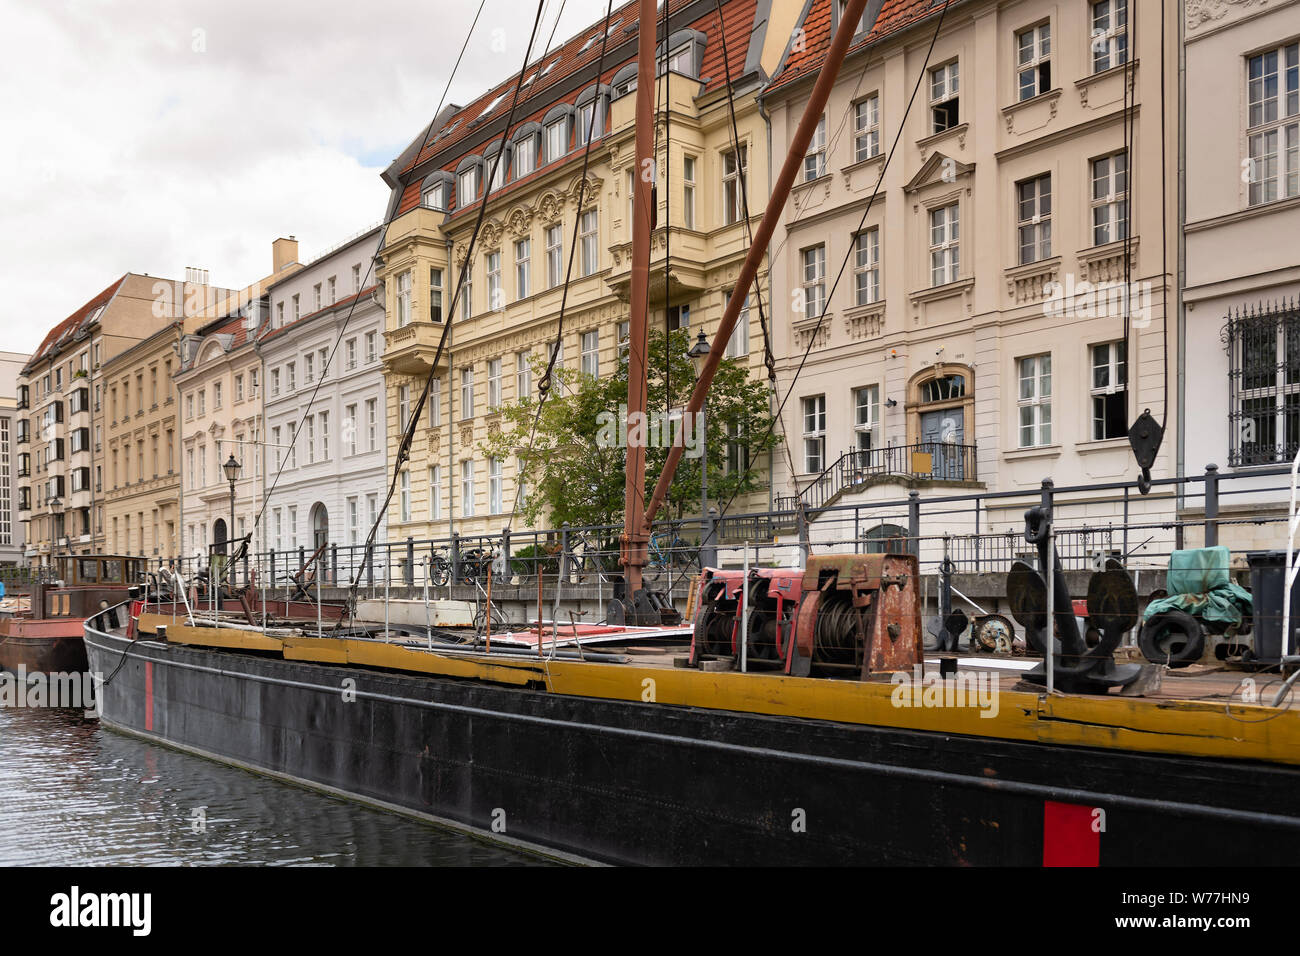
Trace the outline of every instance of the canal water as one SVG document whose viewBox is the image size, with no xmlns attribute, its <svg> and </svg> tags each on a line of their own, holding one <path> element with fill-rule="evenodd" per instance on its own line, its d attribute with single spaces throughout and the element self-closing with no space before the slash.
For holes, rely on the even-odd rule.
<svg viewBox="0 0 1300 956">
<path fill-rule="evenodd" d="M 76 710 L 0 708 L 0 865 L 258 865 L 376 866 L 399 865 L 489 866 L 535 865 L 544 861 L 466 835 L 307 790 L 109 731 Z"/>
</svg>

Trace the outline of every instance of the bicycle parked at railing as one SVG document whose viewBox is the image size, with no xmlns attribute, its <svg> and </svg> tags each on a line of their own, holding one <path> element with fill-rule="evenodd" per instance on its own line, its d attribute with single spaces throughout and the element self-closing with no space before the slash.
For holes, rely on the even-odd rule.
<svg viewBox="0 0 1300 956">
<path fill-rule="evenodd" d="M 446 549 L 439 548 L 426 557 L 426 572 L 430 584 L 436 587 L 442 587 L 447 585 L 450 579 L 451 565 Z"/>
<path fill-rule="evenodd" d="M 699 549 L 681 538 L 679 525 L 675 524 L 651 533 L 649 544 L 649 567 L 682 570 L 700 566 Z"/>
<path fill-rule="evenodd" d="M 594 580 L 608 580 L 607 575 L 618 570 L 618 556 L 617 547 L 612 544 L 598 540 L 592 532 L 570 532 L 569 538 L 568 573 L 581 581 Z"/>
<path fill-rule="evenodd" d="M 494 547 L 474 547 L 462 551 L 460 557 L 460 574 L 462 579 L 481 582 L 487 582 L 489 571 L 497 560 L 498 554 Z"/>
</svg>

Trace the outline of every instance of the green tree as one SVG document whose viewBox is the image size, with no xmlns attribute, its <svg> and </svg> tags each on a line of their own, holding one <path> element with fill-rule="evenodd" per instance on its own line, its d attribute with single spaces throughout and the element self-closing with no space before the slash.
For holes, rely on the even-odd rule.
<svg viewBox="0 0 1300 956">
<path fill-rule="evenodd" d="M 538 415 L 538 397 L 533 395 L 502 408 L 500 424 L 478 448 L 484 455 L 519 459 L 529 492 L 517 511 L 529 524 L 616 525 L 623 523 L 625 450 L 616 427 L 626 405 L 628 366 L 624 355 L 614 376 L 596 379 L 566 368 L 555 369 L 553 386 Z M 772 419 L 766 383 L 752 378 L 740 361 L 723 359 L 708 394 L 705 439 L 691 438 L 699 453 L 688 452 L 680 461 L 661 516 L 678 517 L 699 515 L 701 462 L 707 461 L 709 499 L 715 505 L 761 487 L 765 474 L 760 459 L 779 439 L 768 432 Z M 680 427 L 680 415 L 694 386 L 695 373 L 687 352 L 691 341 L 687 330 L 651 330 L 649 338 L 648 407 L 654 425 L 667 419 L 670 406 L 679 414 L 673 427 Z M 665 464 L 670 438 L 659 434 L 646 447 L 647 498 Z M 535 357 L 534 381 L 540 381 L 546 356 Z M 746 474 L 746 461 L 756 463 Z"/>
</svg>

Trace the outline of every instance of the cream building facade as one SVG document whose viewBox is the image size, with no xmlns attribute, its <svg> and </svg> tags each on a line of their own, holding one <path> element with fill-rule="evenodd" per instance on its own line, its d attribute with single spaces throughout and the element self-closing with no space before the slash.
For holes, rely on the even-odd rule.
<svg viewBox="0 0 1300 956">
<path fill-rule="evenodd" d="M 0 566 L 22 564 L 24 547 L 23 528 L 19 511 L 19 462 L 16 442 L 19 413 L 19 380 L 22 369 L 30 359 L 30 355 L 11 352 L 0 352 Z"/>
<path fill-rule="evenodd" d="M 630 270 L 630 186 L 634 163 L 635 4 L 613 11 L 602 73 L 596 73 L 605 25 L 602 19 L 529 68 L 513 127 L 504 129 L 513 82 L 505 82 L 463 109 L 450 109 L 436 119 L 431 144 L 414 143 L 387 171 L 394 213 L 377 268 L 387 312 L 383 359 L 387 382 L 388 460 L 392 468 L 401 433 L 428 375 L 446 322 L 451 324 L 447 351 L 437 371 L 435 397 L 426 409 L 388 514 L 389 540 L 499 533 L 507 523 L 519 482 L 530 483 L 514 461 L 485 459 L 477 447 L 499 423 L 495 408 L 535 393 L 534 363 L 548 355 L 557 331 L 575 225 L 578 246 L 565 306 L 561 363 L 597 376 L 613 374 L 626 340 Z M 657 100 L 670 121 L 658 145 L 658 224 L 651 243 L 650 326 L 714 330 L 748 246 L 739 182 L 747 180 L 753 220 L 761 214 L 769 175 L 766 130 L 755 93 L 780 56 L 801 6 L 780 0 L 757 5 L 734 1 L 721 4 L 728 56 L 725 64 L 717 5 L 712 2 L 671 2 L 667 44 L 661 43 Z M 503 132 L 506 150 L 468 270 L 465 294 L 453 308 L 452 299 Z M 753 306 L 728 348 L 758 372 L 763 354 Z M 733 136 L 725 79 L 730 64 L 739 143 Z M 586 128 L 595 130 L 583 187 Z"/>
<path fill-rule="evenodd" d="M 1059 487 L 1132 480 L 1138 472 L 1125 435 L 1144 408 L 1170 424 L 1153 476 L 1174 474 L 1176 409 L 1172 404 L 1176 325 L 1164 326 L 1178 236 L 1161 214 L 1176 203 L 1177 122 L 1171 104 L 1162 166 L 1160 6 L 1113 0 L 954 2 L 947 6 L 932 54 L 926 59 L 943 4 L 893 4 L 879 28 L 854 40 L 773 242 L 773 301 L 782 394 L 794 385 L 782 422 L 791 454 L 776 455 L 775 493 L 788 507 L 799 494 L 814 506 L 905 499 L 913 489 L 926 496 L 1037 489 L 1050 476 Z M 804 50 L 791 49 L 762 99 L 778 156 L 797 123 L 842 6 L 841 0 L 812 0 L 802 23 Z M 921 534 L 1022 530 L 1026 498 L 935 518 Z M 1071 520 L 1118 521 L 1123 509 L 1113 494 L 1101 492 L 1071 513 Z M 814 541 L 873 534 L 873 529 L 836 527 L 829 516 L 812 524 Z M 1177 33 L 1165 38 L 1165 84 L 1176 90 Z M 882 514 L 879 537 L 900 532 L 906 513 Z M 1174 502 L 1158 493 L 1140 506 L 1171 514 Z M 1132 323 L 1125 330 L 1125 288 L 1131 291 Z"/>
</svg>

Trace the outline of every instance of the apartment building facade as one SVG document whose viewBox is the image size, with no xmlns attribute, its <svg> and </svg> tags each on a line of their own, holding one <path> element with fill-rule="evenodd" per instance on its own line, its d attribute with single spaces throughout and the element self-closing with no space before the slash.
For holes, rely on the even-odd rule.
<svg viewBox="0 0 1300 956">
<path fill-rule="evenodd" d="M 171 298 L 159 298 L 158 286 L 181 287 L 185 285 L 129 272 L 52 328 L 23 369 L 19 379 L 19 407 L 26 415 L 19 419 L 16 443 L 20 478 L 19 505 L 26 527 L 26 557 L 29 563 L 47 563 L 56 546 L 63 553 L 89 554 L 103 547 L 103 492 L 97 490 L 92 476 L 104 460 L 94 452 L 93 435 L 103 433 L 104 363 L 108 357 L 132 347 L 178 317 L 172 310 L 185 308 Z"/>
<path fill-rule="evenodd" d="M 269 286 L 270 322 L 256 344 L 263 370 L 266 434 L 261 466 L 266 477 L 264 526 L 266 547 L 279 553 L 303 551 L 309 557 L 321 543 L 340 546 L 339 567 L 350 569 L 360 562 L 361 547 L 377 517 L 388 480 L 385 464 L 387 415 L 382 357 L 385 313 L 374 282 L 372 264 L 381 232 L 375 226 L 306 264 L 290 278 Z M 386 540 L 382 525 L 376 540 Z"/>
<path fill-rule="evenodd" d="M 393 212 L 378 271 L 387 314 L 384 341 L 390 463 L 428 374 L 446 323 L 452 324 L 446 351 L 388 516 L 389 538 L 498 533 L 507 524 L 516 494 L 526 495 L 530 478 L 516 462 L 485 458 L 477 447 L 500 423 L 496 409 L 536 392 L 535 369 L 551 352 L 563 303 L 565 329 L 558 362 L 591 375 L 612 375 L 627 342 L 636 72 L 636 6 L 628 3 L 581 32 L 527 69 L 513 124 L 506 128 L 514 80 L 505 81 L 464 108 L 451 108 L 435 120 L 431 143 L 414 142 L 384 175 L 393 190 Z M 766 128 L 754 94 L 780 57 L 801 5 L 791 2 L 723 2 L 674 1 L 657 57 L 661 136 L 657 148 L 657 224 L 651 240 L 650 327 L 687 327 L 713 334 L 748 244 L 741 181 L 749 182 L 754 222 L 768 181 Z M 727 348 L 756 370 L 762 359 L 753 307 Z M 483 201 L 488 205 L 471 259 L 469 242 Z M 728 104 L 728 69 L 733 85 L 736 137 Z M 467 265 L 464 294 L 452 304 L 461 269 Z M 570 254 L 575 257 L 565 298 Z"/>
<path fill-rule="evenodd" d="M 794 469 L 777 454 L 775 490 L 787 503 L 817 487 L 817 502 L 848 503 L 903 499 L 914 489 L 926 495 L 1035 489 L 1048 476 L 1061 486 L 1133 479 L 1138 474 L 1126 432 L 1144 408 L 1170 426 L 1153 475 L 1174 474 L 1176 407 L 1166 398 L 1177 328 L 1164 324 L 1178 237 L 1161 213 L 1176 202 L 1177 118 L 1168 116 L 1162 163 L 1161 82 L 1176 90 L 1176 29 L 1168 32 L 1162 59 L 1159 5 L 1112 0 L 917 3 L 890 3 L 872 33 L 855 37 L 774 239 L 773 301 L 786 310 L 774 319 L 782 394 L 794 384 L 782 421 Z M 774 153 L 790 139 L 843 8 L 843 0 L 810 0 L 800 35 L 761 99 L 771 118 Z M 1022 530 L 1023 499 L 984 513 L 982 531 Z M 1089 520 L 1119 519 L 1121 506 L 1111 501 L 1089 510 Z M 943 531 L 975 531 L 973 514 L 953 516 Z"/>
<path fill-rule="evenodd" d="M 31 357 L 26 354 L 0 351 L 0 566 L 21 564 L 24 558 L 23 524 L 18 510 L 19 496 L 18 452 L 16 442 L 19 413 L 19 379 L 23 368 Z"/>
<path fill-rule="evenodd" d="M 1300 2 L 1285 0 L 1264 4 L 1204 3 L 1186 4 L 1184 29 L 1185 87 L 1182 91 L 1185 175 L 1180 202 L 1182 212 L 1183 272 L 1178 394 L 1185 425 L 1178 434 L 1180 468 L 1192 475 L 1214 462 L 1224 475 L 1268 467 L 1289 466 L 1300 450 L 1300 263 L 1292 244 L 1300 229 Z M 1250 487 L 1250 493 L 1224 498 L 1219 512 L 1229 518 L 1285 515 L 1289 492 L 1277 489 L 1285 479 L 1233 480 L 1233 488 Z M 1237 521 L 1220 527 L 1220 541 L 1235 548 L 1277 548 L 1284 526 Z M 1193 518 L 1202 512 L 1199 501 L 1189 500 L 1186 513 Z"/>
</svg>

